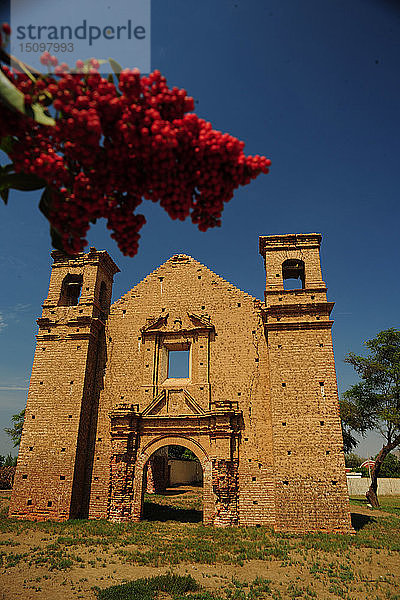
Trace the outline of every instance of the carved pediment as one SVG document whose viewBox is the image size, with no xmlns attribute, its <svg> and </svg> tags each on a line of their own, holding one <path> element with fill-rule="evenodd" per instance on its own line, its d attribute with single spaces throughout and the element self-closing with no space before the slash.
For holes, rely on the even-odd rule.
<svg viewBox="0 0 400 600">
<path fill-rule="evenodd" d="M 191 334 L 197 331 L 214 330 L 214 326 L 208 316 L 204 315 L 199 316 L 193 313 L 188 312 L 183 314 L 163 314 L 157 317 L 150 317 L 146 320 L 146 324 L 141 329 L 142 335 L 148 335 L 160 333 L 166 334 L 171 333 L 178 333 Z"/>
<path fill-rule="evenodd" d="M 144 410 L 142 414 L 143 417 L 158 416 L 168 417 L 169 416 L 182 416 L 191 415 L 202 416 L 206 414 L 202 408 L 190 394 L 186 389 L 176 387 L 176 388 L 163 389 Z"/>
</svg>

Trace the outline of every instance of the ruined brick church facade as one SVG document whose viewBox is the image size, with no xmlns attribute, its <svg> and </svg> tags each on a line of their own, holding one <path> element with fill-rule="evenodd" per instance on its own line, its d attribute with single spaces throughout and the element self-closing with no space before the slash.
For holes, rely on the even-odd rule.
<svg viewBox="0 0 400 600">
<path fill-rule="evenodd" d="M 33 519 L 106 518 L 116 521 L 141 519 L 146 465 L 155 452 L 169 445 L 181 445 L 193 451 L 203 468 L 203 523 L 220 526 L 269 524 L 277 530 L 308 531 L 351 531 L 330 321 L 333 303 L 327 302 L 319 256 L 321 234 L 292 234 L 260 237 L 260 252 L 266 264 L 265 302 L 258 300 L 232 285 L 189 256 L 175 254 L 111 306 L 113 277 L 119 270 L 107 252 L 95 250 L 70 258 L 55 250 L 49 289 L 38 324 L 39 329 L 10 512 L 10 516 Z M 171 351 L 189 351 L 189 372 L 186 378 L 170 378 L 168 356 Z M 286 290 L 283 282 L 293 278 L 301 282 L 299 289 Z"/>
</svg>

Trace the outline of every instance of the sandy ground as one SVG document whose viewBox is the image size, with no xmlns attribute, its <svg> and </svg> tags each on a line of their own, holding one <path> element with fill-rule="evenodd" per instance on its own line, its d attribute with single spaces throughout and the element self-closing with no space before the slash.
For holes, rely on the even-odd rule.
<svg viewBox="0 0 400 600">
<path fill-rule="evenodd" d="M 49 571 L 47 566 L 29 565 L 25 559 L 14 566 L 2 567 L 0 571 L 0 600 L 73 600 L 81 598 L 95 600 L 93 586 L 106 587 L 139 578 L 173 571 L 178 574 L 191 574 L 205 588 L 213 591 L 222 590 L 234 578 L 240 581 L 252 582 L 258 577 L 263 577 L 271 581 L 271 589 L 276 592 L 275 598 L 289 599 L 294 598 L 317 598 L 322 600 L 343 597 L 341 590 L 321 573 L 312 572 L 310 563 L 328 565 L 338 561 L 344 564 L 347 558 L 319 551 L 312 551 L 312 555 L 292 552 L 289 561 L 276 560 L 247 562 L 242 566 L 220 564 L 214 565 L 186 564 L 169 567 L 136 566 L 124 563 L 120 556 L 115 554 L 113 546 L 106 549 L 81 547 L 79 553 L 83 560 L 82 566 L 75 566 L 65 571 Z M 362 600 L 367 598 L 372 600 L 389 598 L 394 600 L 400 596 L 385 595 L 396 588 L 396 580 L 400 582 L 400 567 L 399 554 L 368 548 L 351 548 L 351 557 L 356 577 L 354 581 L 347 582 L 348 598 Z M 22 554 L 49 545 L 49 536 L 30 528 L 18 534 L 0 533 L 0 551 Z M 376 518 L 379 512 L 357 507 L 354 512 Z M 0 492 L 0 500 L 6 505 L 9 493 Z M 12 547 L 6 545 L 11 541 L 19 545 Z M 225 598 L 223 591 L 218 597 Z M 95 564 L 87 564 L 90 559 Z M 275 597 L 267 594 L 265 598 Z"/>
</svg>

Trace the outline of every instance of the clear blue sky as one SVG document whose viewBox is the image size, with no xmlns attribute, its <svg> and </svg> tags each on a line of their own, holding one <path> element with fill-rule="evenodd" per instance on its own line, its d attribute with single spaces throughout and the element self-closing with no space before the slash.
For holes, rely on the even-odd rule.
<svg viewBox="0 0 400 600">
<path fill-rule="evenodd" d="M 399 327 L 399 183 L 400 127 L 399 122 L 400 4 L 383 0 L 173 0 L 152 0 L 152 69 L 159 68 L 172 86 L 184 87 L 196 100 L 196 112 L 218 128 L 245 141 L 247 154 L 264 154 L 272 160 L 271 172 L 239 190 L 224 211 L 222 228 L 201 234 L 191 223 L 173 223 L 159 206 L 145 202 L 144 211 L 149 223 L 143 228 L 139 254 L 134 258 L 123 258 L 101 221 L 89 233 L 89 244 L 108 251 L 122 270 L 115 278 L 114 300 L 176 252 L 183 252 L 191 255 L 246 292 L 263 299 L 264 279 L 262 260 L 258 253 L 258 235 L 298 232 L 322 232 L 322 266 L 330 300 L 335 301 L 333 332 L 339 388 L 343 391 L 356 380 L 351 368 L 342 361 L 348 351 L 362 352 L 362 342 L 388 327 Z M 24 407 L 33 357 L 37 319 L 47 292 L 51 261 L 47 222 L 37 209 L 39 193 L 11 193 L 8 207 L 0 206 L 0 315 L 0 455 L 11 451 L 11 444 L 2 430 L 12 415 Z M 361 454 L 374 453 L 379 447 L 374 437 L 357 448 Z"/>
</svg>

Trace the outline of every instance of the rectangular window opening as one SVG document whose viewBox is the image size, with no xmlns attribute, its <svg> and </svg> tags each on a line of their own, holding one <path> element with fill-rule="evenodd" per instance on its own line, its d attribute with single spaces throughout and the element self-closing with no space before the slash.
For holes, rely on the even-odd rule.
<svg viewBox="0 0 400 600">
<path fill-rule="evenodd" d="M 168 378 L 180 379 L 181 378 L 189 378 L 189 348 L 184 350 L 170 350 L 168 353 Z"/>
</svg>

